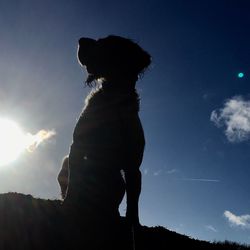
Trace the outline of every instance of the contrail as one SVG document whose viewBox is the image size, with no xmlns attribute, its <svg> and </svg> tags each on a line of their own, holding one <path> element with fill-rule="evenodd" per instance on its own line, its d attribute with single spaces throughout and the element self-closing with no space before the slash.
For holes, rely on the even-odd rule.
<svg viewBox="0 0 250 250">
<path fill-rule="evenodd" d="M 206 182 L 220 182 L 220 180 L 216 179 L 211 179 L 197 178 L 183 178 L 180 180 L 187 181 L 191 181 Z"/>
</svg>

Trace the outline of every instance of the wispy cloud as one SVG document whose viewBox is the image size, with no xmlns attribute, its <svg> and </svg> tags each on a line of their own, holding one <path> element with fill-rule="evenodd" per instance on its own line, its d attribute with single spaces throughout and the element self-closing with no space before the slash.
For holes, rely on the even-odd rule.
<svg viewBox="0 0 250 250">
<path fill-rule="evenodd" d="M 156 169 L 153 171 L 147 168 L 143 169 L 142 171 L 144 175 L 148 175 L 148 174 L 152 176 L 156 176 L 155 177 L 162 175 L 160 176 L 173 175 L 178 172 L 180 171 L 178 169 L 174 168 L 167 169 L 166 167 L 161 167 L 163 168 Z"/>
<path fill-rule="evenodd" d="M 216 228 L 211 225 L 206 225 L 205 228 L 210 231 L 217 233 L 218 231 Z"/>
<path fill-rule="evenodd" d="M 180 180 L 186 181 L 190 181 L 205 182 L 219 182 L 221 181 L 217 179 L 213 179 L 199 178 L 183 178 Z"/>
<path fill-rule="evenodd" d="M 178 172 L 178 170 L 174 168 L 173 169 L 167 170 L 166 173 L 169 174 L 173 174 Z"/>
<path fill-rule="evenodd" d="M 205 93 L 202 95 L 202 97 L 204 101 L 208 101 L 214 97 L 215 95 L 215 93 L 209 92 Z"/>
<path fill-rule="evenodd" d="M 35 135 L 28 133 L 26 136 L 26 147 L 27 151 L 32 152 L 43 142 L 49 139 L 55 135 L 56 134 L 55 130 L 41 130 L 34 134 Z"/>
<path fill-rule="evenodd" d="M 250 215 L 248 214 L 238 216 L 227 210 L 224 213 L 224 215 L 232 227 L 233 226 L 237 226 L 245 229 L 250 228 Z"/>
<path fill-rule="evenodd" d="M 155 176 L 159 176 L 161 174 L 162 170 L 158 170 L 154 172 L 153 175 Z"/>
<path fill-rule="evenodd" d="M 250 138 L 250 100 L 245 100 L 240 96 L 236 96 L 226 101 L 223 108 L 216 110 L 212 111 L 210 118 L 211 121 L 215 123 L 216 126 L 221 127 L 225 127 L 225 134 L 230 142 L 240 142 L 246 140 Z"/>
<path fill-rule="evenodd" d="M 143 170 L 144 175 L 147 175 L 148 173 L 148 169 L 147 168 Z"/>
</svg>

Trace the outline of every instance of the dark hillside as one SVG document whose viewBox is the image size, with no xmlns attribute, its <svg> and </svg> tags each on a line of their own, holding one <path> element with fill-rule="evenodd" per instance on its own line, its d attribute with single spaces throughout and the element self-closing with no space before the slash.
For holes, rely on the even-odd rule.
<svg viewBox="0 0 250 250">
<path fill-rule="evenodd" d="M 0 194 L 0 250 L 12 250 L 58 249 L 62 250 L 67 249 L 108 249 L 116 249 L 123 250 L 127 249 L 144 250 L 149 250 L 196 249 L 203 250 L 208 249 L 217 250 L 241 250 L 250 249 L 249 247 L 228 242 L 222 243 L 210 243 L 205 241 L 195 240 L 183 235 L 168 230 L 162 227 L 151 227 L 143 226 L 136 230 L 133 238 L 133 234 L 126 224 L 124 217 L 115 222 L 107 221 L 100 216 L 96 221 L 89 217 L 87 219 L 82 215 L 73 211 L 63 211 L 60 201 L 54 200 L 50 200 L 36 199 L 29 195 L 14 193 Z"/>
</svg>

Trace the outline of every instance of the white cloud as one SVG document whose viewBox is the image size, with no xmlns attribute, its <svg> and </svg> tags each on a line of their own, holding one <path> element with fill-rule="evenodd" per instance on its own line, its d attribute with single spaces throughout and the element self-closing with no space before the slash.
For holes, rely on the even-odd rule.
<svg viewBox="0 0 250 250">
<path fill-rule="evenodd" d="M 211 225 L 206 225 L 205 228 L 210 231 L 214 232 L 218 232 L 217 229 L 214 229 L 216 228 Z"/>
<path fill-rule="evenodd" d="M 224 215 L 227 219 L 229 222 L 231 226 L 238 226 L 244 228 L 250 228 L 250 216 L 249 214 L 243 215 L 238 216 L 227 210 L 224 213 Z"/>
<path fill-rule="evenodd" d="M 54 136 L 57 133 L 53 130 L 44 130 L 44 129 L 39 131 L 35 134 L 34 135 L 29 133 L 26 136 L 26 147 L 29 152 L 33 152 L 40 144 L 46 140 L 47 140 Z"/>
<path fill-rule="evenodd" d="M 240 142 L 246 140 L 250 138 L 250 100 L 244 100 L 241 96 L 237 96 L 228 100 L 224 105 L 222 109 L 212 111 L 210 118 L 211 121 L 215 123 L 216 126 L 221 127 L 225 126 L 225 133 L 227 137 L 230 142 Z"/>
</svg>

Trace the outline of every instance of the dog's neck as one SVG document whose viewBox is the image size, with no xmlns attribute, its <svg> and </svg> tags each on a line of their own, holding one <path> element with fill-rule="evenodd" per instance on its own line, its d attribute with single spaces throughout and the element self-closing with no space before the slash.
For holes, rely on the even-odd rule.
<svg viewBox="0 0 250 250">
<path fill-rule="evenodd" d="M 122 79 L 117 80 L 111 79 L 113 80 L 104 80 L 101 85 L 102 85 L 102 89 L 105 91 L 125 92 L 134 92 L 135 90 L 136 80 L 132 80 Z"/>
<path fill-rule="evenodd" d="M 121 86 L 119 81 L 117 82 L 109 82 L 105 81 L 95 89 L 92 90 L 89 94 L 85 100 L 85 105 L 83 110 L 85 113 L 88 108 L 90 110 L 93 105 L 96 106 L 96 103 L 102 102 L 102 105 L 106 104 L 115 103 L 117 107 L 118 106 L 129 107 L 132 113 L 133 112 L 139 112 L 140 100 L 139 96 L 134 85 L 130 82 Z M 104 102 L 102 101 L 105 100 Z"/>
</svg>

